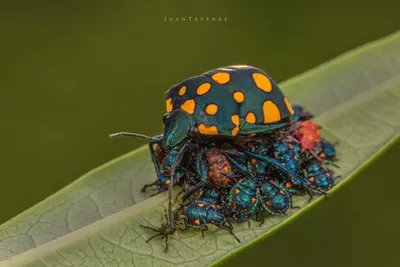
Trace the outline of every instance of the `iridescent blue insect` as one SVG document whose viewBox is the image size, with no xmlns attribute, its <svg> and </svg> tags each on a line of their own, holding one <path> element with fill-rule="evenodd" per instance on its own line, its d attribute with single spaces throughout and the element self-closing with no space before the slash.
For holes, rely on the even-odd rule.
<svg viewBox="0 0 400 267">
<path fill-rule="evenodd" d="M 239 243 L 242 242 L 233 234 L 233 227 L 231 223 L 227 219 L 224 213 L 224 208 L 219 205 L 219 194 L 215 191 L 205 191 L 197 200 L 190 204 L 184 212 L 184 221 L 186 228 L 181 230 L 193 228 L 201 229 L 202 235 L 204 237 L 204 232 L 208 230 L 208 224 L 214 225 L 222 229 L 226 229 L 230 234 L 232 234 Z"/>
<path fill-rule="evenodd" d="M 335 147 L 336 143 L 334 144 L 329 143 L 327 140 L 321 139 L 317 147 L 317 151 L 316 152 L 319 157 L 326 163 L 328 164 L 332 164 L 336 161 L 337 161 L 336 155 L 336 151 L 334 145 Z"/>
<path fill-rule="evenodd" d="M 274 159 L 282 165 L 289 171 L 299 176 L 302 163 L 299 144 L 282 139 L 275 141 L 271 146 L 264 143 L 254 145 L 253 154 L 259 157 L 264 157 L 267 155 L 272 154 Z M 271 176 L 275 177 L 279 177 L 278 181 L 278 185 L 292 194 L 299 194 L 303 192 L 303 187 L 309 187 L 310 182 L 304 183 L 305 178 L 299 179 L 294 179 L 289 175 L 279 169 L 271 168 L 271 165 L 267 162 L 253 157 L 248 162 L 248 167 L 251 171 L 251 165 L 254 165 L 253 175 L 260 177 L 267 177 Z M 318 192 L 318 189 L 313 185 L 311 185 L 311 189 Z"/>
<path fill-rule="evenodd" d="M 293 122 L 304 121 L 309 120 L 314 117 L 307 109 L 300 105 L 293 105 L 294 115 L 293 113 L 292 120 Z"/>
<path fill-rule="evenodd" d="M 292 207 L 291 194 L 283 188 L 279 186 L 275 179 L 273 181 L 261 183 L 260 187 L 261 203 L 266 211 L 273 215 L 285 215 L 285 214 L 289 207 Z"/>
<path fill-rule="evenodd" d="M 230 212 L 230 217 L 234 222 L 239 223 L 246 221 L 254 215 L 257 209 L 259 202 L 259 197 L 257 193 L 257 187 L 255 182 L 251 179 L 247 179 L 239 182 L 233 186 L 226 198 L 224 203 L 226 207 Z"/>
<path fill-rule="evenodd" d="M 239 182 L 232 188 L 226 200 L 227 205 L 234 213 L 230 216 L 235 222 L 239 223 L 247 220 L 255 214 L 255 220 L 264 222 L 263 209 L 264 209 L 269 213 L 275 215 L 284 215 L 288 208 L 292 206 L 291 196 L 286 190 L 278 185 L 275 180 L 269 177 L 254 177 L 250 169 L 246 166 L 237 161 L 231 156 L 227 155 L 230 161 L 237 167 L 239 171 L 246 174 L 246 179 Z"/>
<path fill-rule="evenodd" d="M 313 184 L 317 187 L 321 189 L 321 190 L 328 191 L 335 185 L 335 181 L 333 171 L 328 168 L 323 164 L 319 163 L 317 160 L 306 165 L 305 170 L 305 176 L 308 181 Z"/>
<path fill-rule="evenodd" d="M 143 186 L 142 191 L 143 192 L 149 187 L 156 186 L 158 192 L 152 195 L 154 195 L 167 190 L 171 181 L 175 185 L 187 174 L 187 170 L 182 165 L 178 166 L 175 172 L 175 174 L 171 179 L 171 170 L 178 160 L 180 161 L 184 154 L 181 147 L 177 147 L 170 149 L 167 153 L 166 151 L 160 142 L 151 142 L 149 145 L 151 158 L 156 172 L 157 178 L 153 183 L 147 184 Z"/>
<path fill-rule="evenodd" d="M 272 146 L 273 150 L 273 155 L 276 160 L 286 167 L 291 171 L 295 173 L 298 173 L 300 169 L 301 163 L 301 156 L 300 152 L 301 148 L 300 145 L 294 142 L 290 142 L 284 139 L 283 140 L 279 140 L 274 142 Z"/>
<path fill-rule="evenodd" d="M 247 150 L 240 147 L 238 147 L 239 150 L 246 154 L 250 157 L 263 162 L 266 163 L 266 168 L 269 168 L 271 166 L 275 167 L 279 166 L 283 166 L 280 168 L 275 168 L 278 170 L 284 175 L 285 175 L 289 178 L 290 178 L 293 183 L 297 183 L 313 191 L 326 195 L 326 191 L 323 190 L 317 187 L 313 184 L 308 181 L 308 180 L 292 171 L 281 163 L 278 160 L 268 156 L 264 156 Z"/>
</svg>

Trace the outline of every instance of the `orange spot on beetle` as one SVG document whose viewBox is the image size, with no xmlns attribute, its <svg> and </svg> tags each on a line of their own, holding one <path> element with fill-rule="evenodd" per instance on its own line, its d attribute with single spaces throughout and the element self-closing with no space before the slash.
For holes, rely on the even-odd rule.
<svg viewBox="0 0 400 267">
<path fill-rule="evenodd" d="M 197 95 L 203 95 L 207 93 L 211 88 L 211 84 L 209 83 L 204 83 L 200 85 L 197 89 Z"/>
<path fill-rule="evenodd" d="M 234 125 L 236 125 L 236 127 L 232 130 L 231 134 L 233 135 L 231 136 L 236 136 L 239 131 L 239 115 L 235 114 L 231 116 L 231 120 Z"/>
<path fill-rule="evenodd" d="M 187 87 L 186 86 L 182 86 L 179 91 L 178 93 L 181 97 L 182 96 L 186 93 Z"/>
<path fill-rule="evenodd" d="M 192 115 L 194 113 L 195 107 L 195 100 L 193 99 L 188 99 L 190 100 L 186 100 L 181 106 L 181 109 L 188 113 L 188 114 Z"/>
<path fill-rule="evenodd" d="M 314 182 L 315 181 L 315 177 L 311 177 L 308 179 L 310 182 Z"/>
<path fill-rule="evenodd" d="M 257 159 L 253 158 L 252 157 L 251 161 L 254 165 L 257 161 Z"/>
<path fill-rule="evenodd" d="M 237 126 L 239 126 L 239 115 L 235 114 L 231 116 L 231 119 L 232 123 L 236 125 Z"/>
<path fill-rule="evenodd" d="M 210 104 L 206 106 L 205 112 L 209 115 L 215 115 L 218 111 L 218 106 L 215 104 Z"/>
<path fill-rule="evenodd" d="M 292 186 L 292 184 L 288 182 L 285 184 L 285 188 L 291 188 Z"/>
<path fill-rule="evenodd" d="M 253 203 L 257 200 L 254 198 L 253 198 L 251 199 L 251 203 Z"/>
<path fill-rule="evenodd" d="M 166 101 L 166 109 L 168 113 L 172 111 L 173 109 L 172 99 L 170 98 L 169 97 Z"/>
<path fill-rule="evenodd" d="M 197 219 L 193 221 L 195 225 L 200 225 L 200 221 L 201 220 Z"/>
<path fill-rule="evenodd" d="M 206 204 L 202 203 L 198 203 L 197 205 L 198 207 L 202 207 Z"/>
<path fill-rule="evenodd" d="M 326 157 L 325 153 L 322 152 L 319 156 L 322 158 L 325 158 Z"/>
<path fill-rule="evenodd" d="M 234 91 L 233 97 L 235 101 L 239 104 L 243 103 L 245 99 L 245 96 L 243 92 L 237 91 L 235 93 Z"/>
<path fill-rule="evenodd" d="M 213 74 L 211 78 L 220 84 L 225 84 L 229 82 L 230 80 L 230 74 L 226 72 L 219 72 L 214 74 Z"/>
<path fill-rule="evenodd" d="M 165 181 L 165 185 L 166 183 L 167 185 L 171 183 L 171 181 L 169 179 Z"/>
<path fill-rule="evenodd" d="M 238 134 L 239 130 L 240 130 L 238 126 L 237 126 L 231 131 L 231 135 L 234 136 L 236 136 Z"/>
<path fill-rule="evenodd" d="M 229 172 L 229 170 L 228 166 L 226 166 L 222 169 L 227 173 Z"/>
<path fill-rule="evenodd" d="M 216 126 L 206 126 L 203 124 L 201 124 L 197 126 L 199 133 L 203 135 L 218 135 L 218 130 Z"/>
<path fill-rule="evenodd" d="M 265 101 L 263 105 L 264 123 L 272 123 L 277 122 L 281 120 L 281 117 L 279 109 L 272 101 L 268 100 L 266 101 Z"/>
<path fill-rule="evenodd" d="M 271 202 L 270 201 L 266 201 L 265 203 L 267 206 L 271 206 Z"/>
<path fill-rule="evenodd" d="M 281 195 L 284 195 L 285 194 L 283 190 L 281 190 L 279 191 Z"/>
<path fill-rule="evenodd" d="M 257 87 L 262 90 L 268 93 L 272 91 L 272 86 L 271 82 L 264 74 L 258 73 L 253 73 L 252 76 Z"/>
<path fill-rule="evenodd" d="M 240 190 L 239 189 L 235 189 L 235 193 L 236 195 L 240 193 Z"/>
<path fill-rule="evenodd" d="M 292 116 L 294 113 L 294 111 L 290 103 L 287 98 L 284 98 L 284 101 L 288 110 Z"/>
<path fill-rule="evenodd" d="M 251 112 L 247 113 L 247 114 L 245 118 L 246 122 L 253 124 L 256 122 L 256 118 L 254 113 Z"/>
</svg>

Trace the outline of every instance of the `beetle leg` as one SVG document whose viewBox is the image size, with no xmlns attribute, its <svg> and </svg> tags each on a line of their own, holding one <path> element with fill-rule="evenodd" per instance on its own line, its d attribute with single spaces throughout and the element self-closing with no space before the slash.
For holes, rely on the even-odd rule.
<svg viewBox="0 0 400 267">
<path fill-rule="evenodd" d="M 241 148 L 238 149 L 240 149 L 245 153 L 252 157 L 265 162 L 269 163 L 290 177 L 295 179 L 302 183 L 305 186 L 313 190 L 325 195 L 328 193 L 316 187 L 311 184 L 308 180 L 303 177 L 302 177 L 291 171 L 276 160 L 270 157 L 266 156 L 262 156 L 252 152 L 246 150 Z"/>
<path fill-rule="evenodd" d="M 240 172 L 248 174 L 252 175 L 251 174 L 247 168 L 247 167 L 237 161 L 232 157 L 229 155 L 225 155 L 232 164 L 238 169 L 239 169 Z"/>
</svg>

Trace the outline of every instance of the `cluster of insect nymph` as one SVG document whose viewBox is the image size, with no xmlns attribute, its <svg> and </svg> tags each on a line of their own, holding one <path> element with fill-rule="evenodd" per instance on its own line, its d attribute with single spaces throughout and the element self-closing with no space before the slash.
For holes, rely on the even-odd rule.
<svg viewBox="0 0 400 267">
<path fill-rule="evenodd" d="M 168 236 L 179 230 L 194 228 L 200 229 L 203 236 L 209 225 L 214 225 L 229 232 L 237 241 L 242 242 L 234 234 L 233 225 L 253 220 L 262 224 L 266 214 L 273 216 L 284 216 L 289 208 L 299 208 L 292 205 L 292 195 L 308 194 L 311 200 L 314 194 L 325 195 L 335 184 L 334 174 L 329 165 L 337 167 L 335 145 L 320 137 L 320 126 L 311 121 L 313 116 L 301 105 L 291 105 L 276 83 L 264 71 L 251 66 L 237 65 L 218 68 L 185 80 L 166 91 L 166 105 L 167 113 L 163 116 L 164 134 L 152 137 L 128 132 L 115 133 L 110 136 L 130 136 L 149 140 L 149 146 L 157 177 L 154 183 L 143 185 L 142 192 L 152 187 L 156 194 L 168 191 L 168 208 L 165 212 L 165 221 L 159 229 L 141 225 L 155 232 L 150 239 L 159 236 L 165 239 L 166 253 L 168 249 Z M 178 186 L 181 190 L 178 198 L 173 197 L 172 190 L 173 186 Z"/>
</svg>

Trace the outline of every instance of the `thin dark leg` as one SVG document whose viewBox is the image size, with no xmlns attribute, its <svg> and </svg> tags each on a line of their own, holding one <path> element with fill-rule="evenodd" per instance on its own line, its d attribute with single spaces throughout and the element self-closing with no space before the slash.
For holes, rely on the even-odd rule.
<svg viewBox="0 0 400 267">
<path fill-rule="evenodd" d="M 141 227 L 152 230 L 156 232 L 160 232 L 160 230 L 152 227 L 147 226 L 140 224 L 139 224 Z"/>
<path fill-rule="evenodd" d="M 325 195 L 328 193 L 314 186 L 306 179 L 291 171 L 284 166 L 275 159 L 267 156 L 262 156 L 242 148 L 238 147 L 238 149 L 242 150 L 244 153 L 256 159 L 269 163 L 276 168 L 290 177 L 300 182 L 306 187 L 307 187 L 320 193 Z"/>
<path fill-rule="evenodd" d="M 293 206 L 293 203 L 292 196 L 290 196 L 290 200 L 291 204 L 290 207 L 293 209 L 298 209 L 301 207 L 297 206 Z"/>
<path fill-rule="evenodd" d="M 208 181 L 208 171 L 206 163 L 202 157 L 202 153 L 198 153 L 196 156 L 196 168 L 197 176 L 200 178 L 200 182 L 198 183 L 187 191 L 184 194 L 182 198 L 182 203 L 185 202 L 191 196 L 196 192 L 205 186 L 206 181 Z"/>
<path fill-rule="evenodd" d="M 247 167 L 237 161 L 229 155 L 226 155 L 227 159 L 241 172 L 243 173 L 250 174 L 250 173 L 247 168 Z"/>
<path fill-rule="evenodd" d="M 172 189 L 174 185 L 174 179 L 175 171 L 177 167 L 181 162 L 184 154 L 185 149 L 188 144 L 188 141 L 181 146 L 177 155 L 176 160 L 173 165 L 172 165 L 170 174 L 171 176 L 171 181 L 169 185 L 168 186 L 168 213 L 169 217 L 167 220 L 170 226 L 174 225 L 173 224 L 172 211 Z"/>
<path fill-rule="evenodd" d="M 165 253 L 167 253 L 168 249 L 168 234 L 166 234 L 165 237 Z"/>
<path fill-rule="evenodd" d="M 336 168 L 340 169 L 340 167 L 336 164 L 332 162 L 329 162 L 329 164 Z"/>
<path fill-rule="evenodd" d="M 179 196 L 182 195 L 183 191 L 180 191 L 177 195 L 173 203 L 171 204 L 174 205 L 175 205 L 178 200 Z"/>
<path fill-rule="evenodd" d="M 262 222 L 259 224 L 259 228 L 263 223 L 264 225 L 265 220 L 264 219 L 264 215 L 263 211 L 264 213 L 263 207 L 262 209 L 260 205 L 256 210 L 254 214 L 254 217 L 257 222 Z"/>
<path fill-rule="evenodd" d="M 265 220 L 264 216 L 263 211 L 259 211 L 258 217 L 259 215 L 258 220 L 261 221 L 259 225 L 260 228 L 265 222 Z"/>
<path fill-rule="evenodd" d="M 187 199 L 203 187 L 204 187 L 205 184 L 201 182 L 199 182 L 199 183 L 192 187 L 192 188 L 185 192 L 182 198 L 182 202 L 186 202 Z"/>
<path fill-rule="evenodd" d="M 291 203 L 291 208 L 294 209 L 300 209 L 300 207 L 298 206 L 293 206 L 293 203 Z"/>
<path fill-rule="evenodd" d="M 306 189 L 306 193 L 308 194 L 309 198 L 308 202 L 312 202 L 311 201 L 313 198 L 313 196 L 310 190 Z"/>
<path fill-rule="evenodd" d="M 207 231 L 208 231 L 208 227 L 206 226 L 201 230 L 202 236 L 204 239 L 204 232 Z"/>
<path fill-rule="evenodd" d="M 146 184 L 141 188 L 141 192 L 145 192 L 147 188 L 151 187 L 155 185 L 156 185 L 157 181 L 158 180 L 154 181 L 153 183 Z"/>
<path fill-rule="evenodd" d="M 229 226 L 229 228 L 233 229 L 233 227 L 232 223 L 228 220 L 226 220 L 226 222 Z"/>
<path fill-rule="evenodd" d="M 161 193 L 165 191 L 157 191 L 156 193 L 149 195 L 152 197 Z"/>
<path fill-rule="evenodd" d="M 235 149 L 221 149 L 220 151 L 225 154 L 227 154 L 233 156 L 242 156 L 244 155 L 243 152 L 241 152 Z"/>
<path fill-rule="evenodd" d="M 159 233 L 155 235 L 154 235 L 147 240 L 146 242 L 148 242 L 154 238 L 160 236 L 165 235 L 163 233 Z"/>
<path fill-rule="evenodd" d="M 233 228 L 231 228 L 227 226 L 223 226 L 222 228 L 227 230 L 231 235 L 233 235 L 234 238 L 240 243 L 241 243 L 240 239 L 235 235 L 232 229 Z"/>
</svg>

